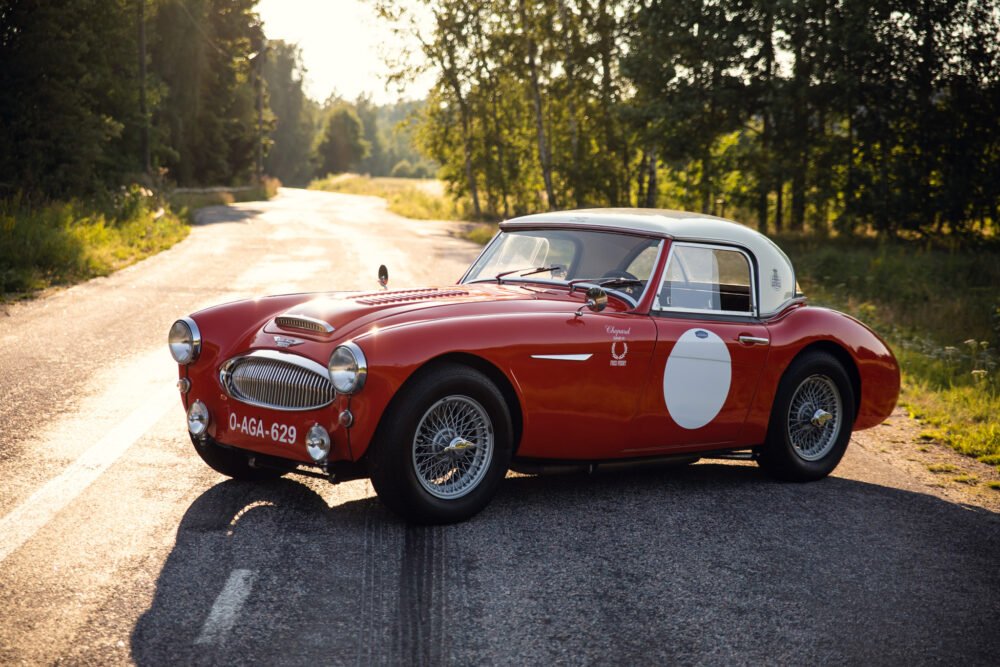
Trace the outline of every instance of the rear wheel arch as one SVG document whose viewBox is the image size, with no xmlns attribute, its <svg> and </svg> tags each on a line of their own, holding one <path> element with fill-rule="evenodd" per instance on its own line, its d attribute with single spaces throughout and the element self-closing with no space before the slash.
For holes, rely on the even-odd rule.
<svg viewBox="0 0 1000 667">
<path fill-rule="evenodd" d="M 831 355 L 838 361 L 846 373 L 850 381 L 854 396 L 854 414 L 856 420 L 860 410 L 862 389 L 859 369 L 853 357 L 848 350 L 839 344 L 829 340 L 822 340 L 810 344 L 805 347 L 794 357 L 786 368 L 785 373 L 800 358 L 813 352 L 821 351 Z"/>
</svg>

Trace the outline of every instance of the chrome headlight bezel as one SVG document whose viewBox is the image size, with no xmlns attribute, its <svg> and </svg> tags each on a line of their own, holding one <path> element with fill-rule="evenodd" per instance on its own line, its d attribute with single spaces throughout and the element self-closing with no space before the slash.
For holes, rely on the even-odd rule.
<svg viewBox="0 0 1000 667">
<path fill-rule="evenodd" d="M 194 320 L 188 317 L 184 317 L 175 321 L 171 326 L 168 335 L 168 345 L 171 355 L 179 365 L 189 365 L 195 362 L 200 354 L 202 342 L 200 330 Z"/>
<path fill-rule="evenodd" d="M 368 370 L 366 358 L 360 347 L 352 342 L 347 342 L 335 348 L 330 357 L 327 367 L 331 382 L 338 393 L 350 395 L 360 391 L 364 386 Z"/>
</svg>

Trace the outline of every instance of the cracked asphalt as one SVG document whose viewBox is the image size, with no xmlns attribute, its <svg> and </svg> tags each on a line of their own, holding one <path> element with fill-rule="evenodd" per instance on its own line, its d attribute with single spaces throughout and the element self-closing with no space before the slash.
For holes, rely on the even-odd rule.
<svg viewBox="0 0 1000 667">
<path fill-rule="evenodd" d="M 205 210 L 189 238 L 166 252 L 111 276 L 5 308 L 0 325 L 0 664 L 385 664 L 935 664 L 996 665 L 1000 656 L 1000 513 L 935 491 L 893 460 L 893 452 L 854 443 L 832 478 L 807 485 L 770 481 L 753 464 L 704 461 L 690 466 L 546 477 L 508 475 L 492 505 L 467 523 L 431 528 L 405 526 L 380 505 L 366 480 L 334 485 L 318 480 L 293 478 L 257 484 L 228 481 L 201 464 L 188 441 L 164 338 L 173 319 L 214 303 L 268 293 L 375 287 L 378 264 L 388 264 L 391 287 L 455 282 L 479 248 L 453 237 L 449 223 L 406 221 L 372 198 L 285 189 L 275 200 Z"/>
</svg>

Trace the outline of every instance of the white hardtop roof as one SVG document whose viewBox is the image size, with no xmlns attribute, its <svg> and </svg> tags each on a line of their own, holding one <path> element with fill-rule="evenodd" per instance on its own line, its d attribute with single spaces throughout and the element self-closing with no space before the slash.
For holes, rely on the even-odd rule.
<svg viewBox="0 0 1000 667">
<path fill-rule="evenodd" d="M 763 240 L 770 245 L 771 241 L 758 232 L 735 222 L 705 214 L 663 209 L 608 208 L 562 211 L 534 214 L 508 220 L 499 225 L 504 229 L 570 226 L 600 227 L 612 230 L 629 231 L 666 237 L 679 240 L 699 240 L 722 241 L 744 245 L 752 249 Z"/>
<path fill-rule="evenodd" d="M 573 227 L 637 233 L 664 237 L 678 241 L 693 241 L 712 242 L 742 246 L 751 252 L 757 261 L 760 275 L 760 305 L 762 314 L 773 312 L 795 294 L 794 271 L 790 261 L 775 243 L 762 234 L 736 222 L 704 214 L 664 209 L 611 208 L 561 211 L 536 214 L 511 219 L 501 223 L 500 228 L 506 231 L 525 229 Z"/>
</svg>

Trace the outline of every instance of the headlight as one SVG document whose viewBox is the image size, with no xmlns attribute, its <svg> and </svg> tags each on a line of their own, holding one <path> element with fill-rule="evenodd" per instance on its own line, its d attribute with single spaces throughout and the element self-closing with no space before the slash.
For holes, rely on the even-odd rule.
<svg viewBox="0 0 1000 667">
<path fill-rule="evenodd" d="M 186 365 L 193 363 L 199 356 L 201 345 L 201 334 L 195 322 L 190 318 L 182 318 L 173 323 L 168 334 L 168 342 L 171 354 L 177 364 Z"/>
<path fill-rule="evenodd" d="M 328 371 L 332 382 L 336 391 L 343 394 L 351 394 L 360 390 L 364 385 L 367 373 L 367 363 L 364 355 L 360 348 L 352 341 L 336 348 L 333 352 L 328 363 Z"/>
</svg>

